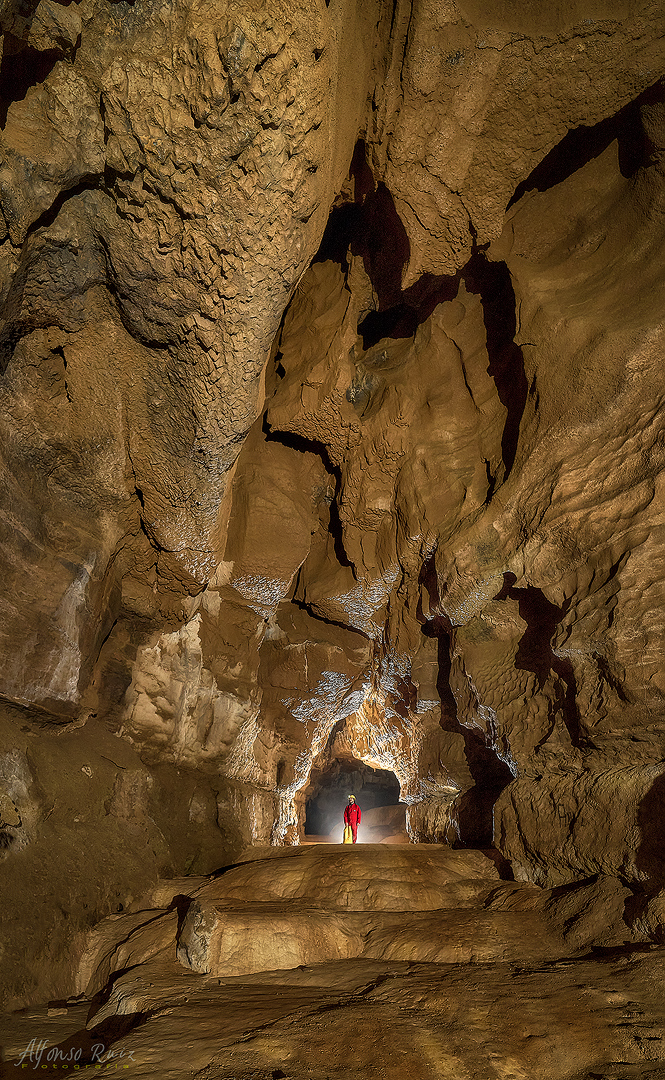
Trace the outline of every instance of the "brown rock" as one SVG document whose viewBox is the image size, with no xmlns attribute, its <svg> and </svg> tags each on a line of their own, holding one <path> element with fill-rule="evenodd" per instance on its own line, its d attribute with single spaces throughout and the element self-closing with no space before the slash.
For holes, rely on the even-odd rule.
<svg viewBox="0 0 665 1080">
<path fill-rule="evenodd" d="M 366 1074 L 395 1026 L 393 1072 L 418 1048 L 413 1074 L 584 1078 L 657 1074 L 662 1020 L 652 998 L 663 934 L 663 461 L 662 421 L 664 60 L 662 4 L 565 0 L 546 7 L 507 0 L 281 6 L 211 0 L 150 4 L 0 2 L 3 48 L 0 76 L 0 558 L 2 742 L 0 781 L 6 999 L 15 1006 L 66 998 L 86 947 L 79 988 L 113 984 L 98 1022 L 158 1011 L 142 1069 L 183 1076 L 187 1025 L 202 1032 L 192 1070 L 223 1078 L 347 1068 L 332 1052 L 331 1003 L 356 1014 L 352 1069 Z M 342 765 L 394 776 L 391 822 L 365 821 L 379 846 L 294 850 L 304 840 L 307 806 Z M 239 992 L 228 1044 L 212 1046 L 221 997 L 211 978 L 339 957 L 314 994 L 290 975 L 291 1014 L 261 989 L 249 1020 Z M 270 845 L 286 852 L 261 864 L 256 854 Z M 441 880 L 455 864 L 478 873 Z M 429 971 L 391 967 L 420 961 Z"/>
</svg>

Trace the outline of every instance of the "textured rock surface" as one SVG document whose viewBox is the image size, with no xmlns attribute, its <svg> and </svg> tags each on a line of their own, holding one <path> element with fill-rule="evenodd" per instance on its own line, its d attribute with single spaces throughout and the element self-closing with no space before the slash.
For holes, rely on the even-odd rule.
<svg viewBox="0 0 665 1080">
<path fill-rule="evenodd" d="M 583 1078 L 656 1077 L 662 1073 L 663 1008 L 654 987 L 662 981 L 662 949 L 625 944 L 630 935 L 621 917 L 626 890 L 613 878 L 549 891 L 530 884 L 501 882 L 491 861 L 481 853 L 428 846 L 339 848 L 323 846 L 248 854 L 246 862 L 181 894 L 182 879 L 172 881 L 170 910 L 154 908 L 107 919 L 91 932 L 78 976 L 90 996 L 83 1009 L 80 996 L 48 1012 L 31 1009 L 3 1019 L 5 1061 L 12 1070 L 31 1039 L 40 1038 L 46 1052 L 79 1053 L 81 1064 L 130 1065 L 131 1075 L 167 1078 L 186 1076 L 325 1078 L 358 1074 L 436 1076 L 448 1079 L 491 1077 Z M 364 957 L 321 962 L 329 954 L 349 956 L 339 945 L 364 949 Z M 423 879 L 433 884 L 418 901 L 413 884 Z M 168 902 L 168 882 L 162 882 L 153 899 Z M 264 961 L 291 970 L 250 970 Z M 219 950 L 221 925 L 232 946 Z M 592 942 L 606 944 L 595 958 L 588 951 Z M 437 902 L 437 910 L 417 910 Z M 319 962 L 307 961 L 318 950 Z"/>
<path fill-rule="evenodd" d="M 84 729 L 64 732 L 21 730 L 16 714 L 2 717 L 2 735 L 14 748 L 0 756 L 0 780 L 8 793 L 2 805 L 3 927 L 2 936 L 3 994 L 6 1007 L 16 1007 L 28 1000 L 60 997 L 74 992 L 76 966 L 91 927 L 110 912 L 124 912 L 164 876 L 179 872 L 211 873 L 241 841 L 231 822 L 217 824 L 217 804 L 226 796 L 223 788 L 193 774 L 166 767 L 150 772 L 130 747 L 90 720 Z M 184 820 L 172 812 L 173 804 L 190 804 Z"/>
<path fill-rule="evenodd" d="M 662 369 L 664 310 L 665 17 L 656 0 L 565 0 L 544 5 L 476 0 L 308 5 L 200 0 L 0 2 L 0 320 L 1 733 L 0 800 L 4 908 L 11 914 L 2 967 L 11 1006 L 69 995 L 91 924 L 136 905 L 166 875 L 205 875 L 236 860 L 245 847 L 303 843 L 307 810 L 334 769 L 351 766 L 393 773 L 410 841 L 491 849 L 505 881 L 482 918 L 541 920 L 565 950 L 665 937 L 663 842 L 665 727 Z M 103 923 L 99 980 L 133 954 L 150 964 L 172 911 L 118 941 Z M 601 1051 L 561 1069 L 605 1068 Z M 400 937 L 389 928 L 382 957 Z M 536 1076 L 526 1056 L 514 1068 Z"/>
<path fill-rule="evenodd" d="M 232 868 L 196 893 L 200 901 L 247 900 L 251 898 L 262 901 L 303 899 L 329 907 L 352 911 L 367 910 L 428 910 L 450 905 L 450 898 L 461 903 L 466 894 L 473 902 L 478 894 L 478 883 L 497 881 L 500 877 L 492 861 L 478 851 L 453 851 L 441 848 L 411 847 L 397 851 L 387 851 L 373 846 L 316 845 L 314 850 L 271 853 L 272 857 L 255 862 L 249 852 L 242 865 Z"/>
<path fill-rule="evenodd" d="M 480 965 L 468 968 L 368 961 L 347 961 L 237 980 L 215 980 L 154 969 L 152 989 L 146 988 L 140 1002 L 151 1009 L 151 1018 L 108 1049 L 122 1048 L 135 1076 L 169 1080 L 202 1074 L 225 1080 L 282 1073 L 289 1080 L 305 1075 L 315 1080 L 351 1076 L 359 1070 L 397 1080 L 406 1072 L 420 1080 L 436 1075 L 444 1080 L 488 1076 L 502 1080 L 515 1076 L 549 1080 L 554 1074 L 562 1080 L 661 1080 L 660 1044 L 664 1022 L 662 1000 L 652 989 L 663 979 L 662 959 L 653 954 L 634 954 L 622 957 L 568 961 L 545 965 Z M 48 1017 L 45 1010 L 30 1010 L 7 1027 L 6 1044 L 13 1061 L 37 1030 L 52 1048 L 91 1045 L 100 1040 L 99 1032 L 84 1032 L 85 1010 L 71 1004 L 66 1016 Z M 159 1011 L 165 999 L 170 1001 L 169 1010 Z"/>
<path fill-rule="evenodd" d="M 98 646 L 120 612 L 173 615 L 182 593 L 201 591 L 223 554 L 226 480 L 242 441 L 260 409 L 262 371 L 290 291 L 316 248 L 330 204 L 345 175 L 361 117 L 370 59 L 362 30 L 373 18 L 371 3 L 350 20 L 342 5 L 333 15 L 251 5 L 240 11 L 223 3 L 153 3 L 136 7 L 85 0 L 68 17 L 79 22 L 75 56 L 57 60 L 37 39 L 56 15 L 66 22 L 68 10 L 42 0 L 30 24 L 34 36 L 21 35 L 13 65 L 5 48 L 6 102 L 0 180 L 6 226 L 3 266 L 4 407 L 5 527 L 22 535 L 21 551 L 4 563 L 24 601 L 4 616 L 7 639 L 23 643 L 2 676 L 5 696 L 66 713 L 78 710 Z M 46 78 L 35 53 L 52 60 Z"/>
<path fill-rule="evenodd" d="M 126 998 L 129 982 L 110 975 L 134 969 L 156 957 L 158 962 L 177 961 L 192 972 L 225 978 L 355 957 L 445 963 L 557 959 L 595 946 L 622 946 L 645 938 L 644 925 L 627 926 L 624 901 L 631 893 L 614 878 L 599 877 L 583 884 L 545 891 L 534 885 L 501 882 L 492 861 L 479 851 L 455 851 L 439 846 L 313 845 L 297 851 L 267 851 L 263 858 L 252 852 L 246 862 L 203 884 L 174 881 L 169 892 L 164 881 L 160 894 L 167 907 L 108 917 L 90 933 L 78 970 L 77 987 L 91 997 L 108 984 L 110 992 L 95 1022 L 138 1011 Z"/>
</svg>

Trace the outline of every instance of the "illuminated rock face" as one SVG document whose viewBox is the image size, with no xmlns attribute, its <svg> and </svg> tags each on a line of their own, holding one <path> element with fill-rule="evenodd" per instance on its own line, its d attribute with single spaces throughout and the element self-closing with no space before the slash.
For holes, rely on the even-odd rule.
<svg viewBox="0 0 665 1080">
<path fill-rule="evenodd" d="M 241 862 L 210 878 L 193 877 L 164 881 L 129 912 L 104 918 L 89 934 L 76 967 L 75 998 L 59 1009 L 30 1009 L 2 1020 L 7 1065 L 14 1068 L 37 1030 L 42 1044 L 86 1050 L 85 1065 L 100 1044 L 114 1063 L 130 1060 L 138 1075 L 195 1077 L 212 1073 L 225 1077 L 278 1076 L 345 1077 L 359 1067 L 399 1080 L 407 1063 L 410 1076 L 479 1079 L 489 1073 L 535 1077 L 654 1077 L 658 1076 L 664 1016 L 662 998 L 652 990 L 662 974 L 662 949 L 640 945 L 640 933 L 629 931 L 622 916 L 629 889 L 611 876 L 548 891 L 527 883 L 501 881 L 492 860 L 478 850 L 452 850 L 444 845 L 364 846 L 323 846 L 248 850 Z"/>
<path fill-rule="evenodd" d="M 628 889 L 609 877 L 563 890 L 544 890 L 529 884 L 501 881 L 493 862 L 480 851 L 454 851 L 443 845 L 407 845 L 396 849 L 372 844 L 352 847 L 319 845 L 297 851 L 246 852 L 246 861 L 211 879 L 192 878 L 162 883 L 152 897 L 143 897 L 139 911 L 104 919 L 89 936 L 77 970 L 75 988 L 91 998 L 127 969 L 133 973 L 105 996 L 100 1009 L 94 1008 L 95 1026 L 120 1012 L 138 1012 L 136 997 L 144 993 L 153 957 L 173 970 L 175 961 L 190 973 L 228 978 L 354 958 L 452 964 L 554 959 L 579 955 L 593 941 L 600 945 L 633 944 L 642 940 L 643 928 L 629 930 L 621 914 Z M 179 920 L 174 910 L 173 896 L 179 900 Z"/>
<path fill-rule="evenodd" d="M 6 903 L 20 911 L 57 815 L 56 864 L 77 859 L 82 821 L 91 835 L 114 819 L 108 857 L 90 871 L 87 907 L 72 898 L 69 927 L 51 948 L 59 964 L 72 935 L 164 874 L 206 873 L 251 845 L 299 845 L 315 780 L 341 761 L 392 774 L 405 815 L 394 837 L 499 850 L 514 878 L 549 890 L 601 873 L 635 890 L 631 918 L 662 938 L 665 871 L 658 823 L 663 813 L 663 489 L 662 372 L 665 107 L 662 4 L 578 1 L 536 7 L 515 2 L 269 4 L 198 0 L 37 5 L 0 4 L 6 34 L 0 81 L 2 456 L 2 823 L 5 858 L 15 863 Z M 35 925 L 33 959 L 24 967 L 17 938 L 10 980 L 19 1003 L 38 994 L 40 927 Z M 121 847 L 138 843 L 148 852 L 142 866 L 124 867 Z M 64 737 L 87 752 L 59 758 L 53 746 Z"/>
</svg>

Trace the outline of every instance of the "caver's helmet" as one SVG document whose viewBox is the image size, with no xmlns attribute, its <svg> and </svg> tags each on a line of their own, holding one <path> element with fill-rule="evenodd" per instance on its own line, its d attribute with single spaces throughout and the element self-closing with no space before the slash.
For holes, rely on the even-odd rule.
<svg viewBox="0 0 665 1080">
<path fill-rule="evenodd" d="M 348 797 L 349 801 L 355 801 L 355 797 L 353 794 L 349 794 Z"/>
</svg>

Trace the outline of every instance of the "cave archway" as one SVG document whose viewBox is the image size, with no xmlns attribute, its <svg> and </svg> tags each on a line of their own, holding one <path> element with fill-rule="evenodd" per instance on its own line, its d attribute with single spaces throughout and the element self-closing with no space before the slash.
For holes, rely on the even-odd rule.
<svg viewBox="0 0 665 1080">
<path fill-rule="evenodd" d="M 376 769 L 356 759 L 335 760 L 321 768 L 313 767 L 306 792 L 305 813 L 305 835 L 326 837 L 342 829 L 343 813 L 349 794 L 353 793 L 363 813 L 379 807 L 395 806 L 399 803 L 400 784 L 395 774 L 391 771 Z"/>
</svg>

